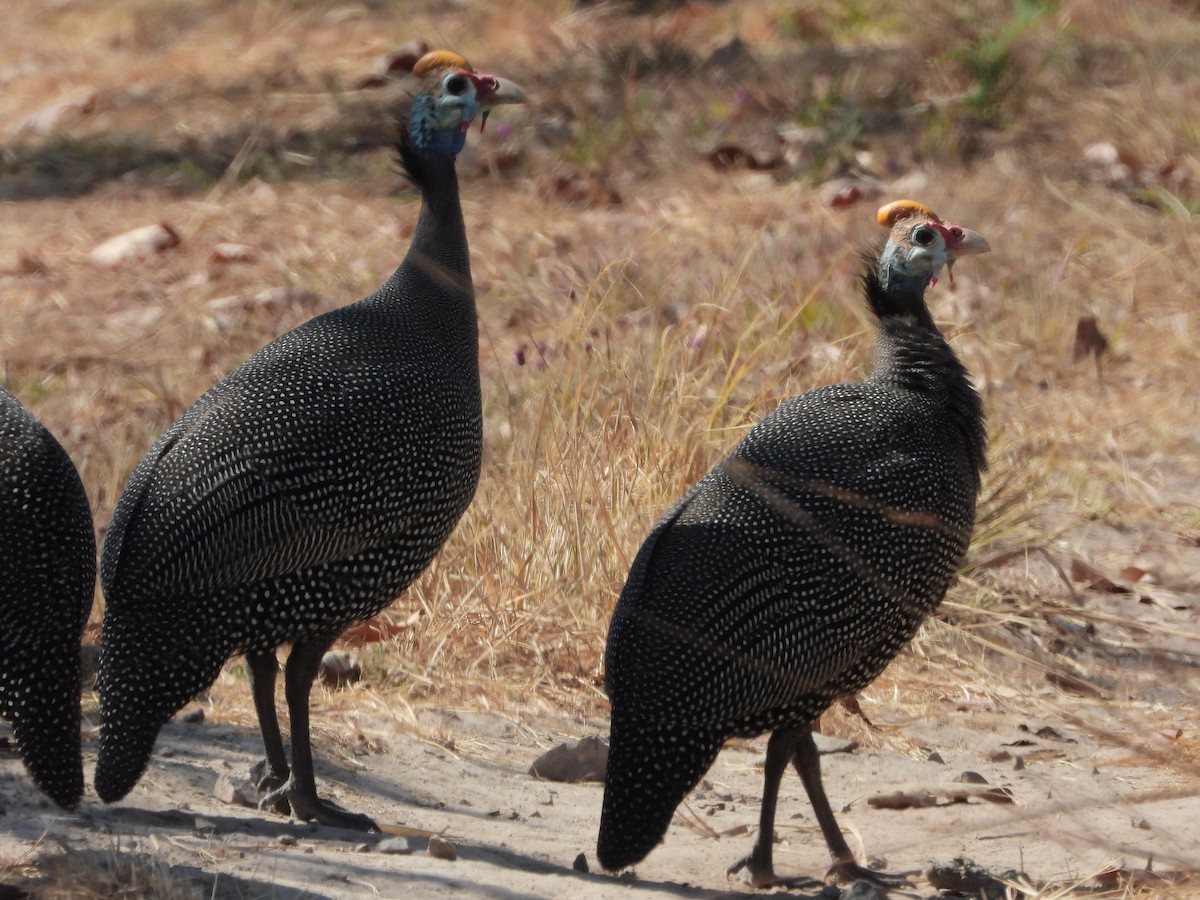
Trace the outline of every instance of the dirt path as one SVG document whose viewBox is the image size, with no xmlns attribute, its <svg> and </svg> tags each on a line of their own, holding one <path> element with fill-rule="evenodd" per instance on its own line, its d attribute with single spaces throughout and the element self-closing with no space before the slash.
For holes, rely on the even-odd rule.
<svg viewBox="0 0 1200 900">
<path fill-rule="evenodd" d="M 457 849 L 456 861 L 430 857 L 427 838 L 409 837 L 410 854 L 386 853 L 394 838 L 305 825 L 218 800 L 212 791 L 220 776 L 243 777 L 260 752 L 256 733 L 217 723 L 171 724 L 164 730 L 148 774 L 121 804 L 107 808 L 89 796 L 76 815 L 64 815 L 33 794 L 14 756 L 0 759 L 0 858 L 11 860 L 61 848 L 111 864 L 124 853 L 168 862 L 176 876 L 198 882 L 203 897 L 253 898 L 447 896 L 490 898 L 720 897 L 750 893 L 723 869 L 752 843 L 761 789 L 762 740 L 728 747 L 674 823 L 664 843 L 638 868 L 636 881 L 572 869 L 581 852 L 592 866 L 601 795 L 599 784 L 568 785 L 538 781 L 526 771 L 546 745 L 601 730 L 601 723 L 542 721 L 531 727 L 489 714 L 428 710 L 449 745 L 429 743 L 361 719 L 345 722 L 348 731 L 367 735 L 370 750 L 360 756 L 325 730 L 319 775 L 323 790 L 349 808 L 366 811 L 381 822 L 442 833 Z M 1138 765 L 1122 746 L 1101 746 L 1083 729 L 993 710 L 948 709 L 944 716 L 885 726 L 882 747 L 824 756 L 827 790 L 853 845 L 865 840 L 868 859 L 885 859 L 889 871 L 923 870 L 930 859 L 964 855 L 996 871 L 1022 869 L 1035 879 L 1062 882 L 1090 875 L 1116 860 L 1140 867 L 1153 855 L 1160 871 L 1200 860 L 1200 799 L 1194 786 L 1148 765 Z M 776 860 L 780 873 L 819 876 L 826 863 L 825 850 L 798 780 L 789 776 L 782 787 Z M 1122 729 L 1148 753 L 1169 753 L 1170 739 L 1136 722 L 1099 721 L 1104 711 L 1081 703 L 1076 712 L 1114 736 Z M 967 770 L 1012 793 L 1013 804 L 947 800 Z M 938 798 L 936 807 L 900 810 L 871 808 L 865 797 L 902 788 Z M 816 897 L 822 888 L 815 883 L 795 895 Z M 917 894 L 933 893 L 927 882 L 916 875 Z M 337 728 L 328 710 L 315 715 Z"/>
</svg>

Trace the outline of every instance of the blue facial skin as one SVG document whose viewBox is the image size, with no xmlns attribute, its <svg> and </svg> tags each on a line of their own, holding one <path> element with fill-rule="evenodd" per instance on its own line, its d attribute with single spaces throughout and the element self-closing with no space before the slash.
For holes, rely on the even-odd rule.
<svg viewBox="0 0 1200 900">
<path fill-rule="evenodd" d="M 900 294 L 922 294 L 932 281 L 939 273 L 946 260 L 944 242 L 930 225 L 918 225 L 909 232 L 912 247 L 905 247 L 889 242 L 882 255 L 880 270 L 880 280 L 884 287 Z"/>
<path fill-rule="evenodd" d="M 440 79 L 436 93 L 423 92 L 415 99 L 411 114 L 411 133 L 414 146 L 428 154 L 455 156 L 463 149 L 466 136 L 464 124 L 469 124 L 480 112 L 475 83 L 471 78 L 461 72 L 448 72 Z"/>
</svg>

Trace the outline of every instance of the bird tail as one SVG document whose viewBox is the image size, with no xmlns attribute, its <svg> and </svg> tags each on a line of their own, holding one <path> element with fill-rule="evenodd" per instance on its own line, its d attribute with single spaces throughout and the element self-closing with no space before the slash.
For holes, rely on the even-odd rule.
<svg viewBox="0 0 1200 900">
<path fill-rule="evenodd" d="M 176 616 L 140 615 L 120 615 L 111 602 L 105 616 L 97 689 L 100 702 L 100 736 L 95 778 L 96 793 L 107 804 L 123 798 L 141 777 L 148 765 L 159 731 L 183 705 L 214 682 L 232 649 L 218 631 L 203 625 L 198 612 L 188 619 L 186 606 L 175 610 Z"/>
<path fill-rule="evenodd" d="M 661 841 L 669 826 L 675 810 L 713 763 L 724 741 L 723 733 L 698 728 L 620 721 L 613 719 L 597 852 L 598 860 L 605 869 L 615 871 L 638 863 Z"/>
<path fill-rule="evenodd" d="M 63 809 L 74 809 L 83 793 L 84 783 L 81 748 L 80 715 L 81 670 L 78 637 L 74 643 L 68 641 L 34 648 L 33 652 L 7 646 L 11 690 L 19 696 L 10 696 L 14 739 L 28 772 L 36 785 Z"/>
</svg>

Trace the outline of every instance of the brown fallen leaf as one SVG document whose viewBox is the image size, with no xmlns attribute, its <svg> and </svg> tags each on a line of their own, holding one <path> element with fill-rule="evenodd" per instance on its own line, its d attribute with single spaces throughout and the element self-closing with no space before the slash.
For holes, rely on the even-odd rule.
<svg viewBox="0 0 1200 900">
<path fill-rule="evenodd" d="M 1130 593 L 1131 591 L 1128 587 L 1115 583 L 1094 567 L 1082 559 L 1077 557 L 1072 558 L 1070 576 L 1072 581 L 1084 582 L 1088 588 L 1101 593 Z"/>
<path fill-rule="evenodd" d="M 87 115 L 94 111 L 98 96 L 96 91 L 90 90 L 78 96 L 43 106 L 25 119 L 18 128 L 18 132 L 30 132 L 41 135 L 49 133 L 73 120 Z"/>
<path fill-rule="evenodd" d="M 1151 581 L 1146 576 L 1151 574 L 1139 565 L 1127 565 L 1121 572 L 1121 576 L 1124 581 L 1143 581 L 1141 580 Z"/>
<path fill-rule="evenodd" d="M 905 785 L 891 791 L 880 793 L 867 797 L 867 803 L 871 808 L 898 810 L 927 808 L 966 803 L 975 798 L 989 802 L 1007 804 L 1016 802 L 1010 788 L 985 784 L 956 783 L 932 786 L 919 784 Z"/>
<path fill-rule="evenodd" d="M 358 647 L 391 639 L 409 630 L 420 619 L 419 611 L 409 616 L 405 621 L 396 621 L 390 618 L 373 618 L 355 625 L 345 631 L 338 642 L 352 647 Z"/>
<path fill-rule="evenodd" d="M 1072 353 L 1073 360 L 1078 361 L 1088 356 L 1098 359 L 1109 349 L 1109 342 L 1100 330 L 1097 317 L 1091 314 L 1080 316 L 1077 322 Z"/>
<path fill-rule="evenodd" d="M 938 805 L 938 797 L 928 791 L 917 791 L 900 790 L 883 794 L 874 795 L 867 800 L 868 805 L 873 808 L 898 810 L 933 807 Z"/>
<path fill-rule="evenodd" d="M 822 184 L 819 189 L 822 199 L 830 208 L 839 209 L 848 208 L 862 202 L 874 201 L 883 195 L 883 187 L 880 183 L 859 178 L 840 178 Z"/>
<path fill-rule="evenodd" d="M 1101 690 L 1080 678 L 1065 672 L 1047 672 L 1045 676 L 1047 681 L 1060 689 L 1083 696 L 1101 698 L 1105 696 Z"/>
<path fill-rule="evenodd" d="M 31 277 L 48 275 L 50 270 L 48 265 L 41 256 L 34 253 L 22 251 L 15 265 L 5 270 L 4 274 L 22 277 Z"/>
</svg>

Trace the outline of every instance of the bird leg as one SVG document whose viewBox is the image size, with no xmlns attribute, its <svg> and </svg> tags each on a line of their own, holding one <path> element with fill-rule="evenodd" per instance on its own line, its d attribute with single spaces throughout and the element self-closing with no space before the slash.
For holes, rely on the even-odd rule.
<svg viewBox="0 0 1200 900">
<path fill-rule="evenodd" d="M 802 781 L 833 861 L 825 876 L 831 878 L 848 883 L 862 878 L 881 888 L 912 887 L 911 883 L 901 875 L 894 876 L 876 872 L 859 865 L 844 838 L 838 825 L 824 790 L 821 776 L 819 753 L 809 727 L 798 731 L 794 745 L 793 764 Z"/>
<path fill-rule="evenodd" d="M 297 819 L 362 831 L 378 830 L 377 825 L 367 816 L 350 812 L 329 801 L 321 800 L 316 793 L 310 736 L 309 699 L 312 685 L 324 654 L 332 642 L 331 638 L 296 642 L 288 658 L 285 673 L 285 694 L 290 715 L 292 750 L 292 766 L 287 781 L 260 801 L 260 805 L 286 800 Z"/>
<path fill-rule="evenodd" d="M 253 698 L 261 730 L 266 756 L 252 767 L 250 774 L 260 797 L 275 792 L 288 781 L 289 768 L 279 725 L 275 703 L 275 684 L 279 666 L 274 649 L 267 650 L 247 652 L 245 656 L 251 680 Z M 284 815 L 290 814 L 290 807 L 284 797 L 274 801 L 274 810 Z"/>
<path fill-rule="evenodd" d="M 758 888 L 811 883 L 811 879 L 804 878 L 796 879 L 780 878 L 775 875 L 773 865 L 774 822 L 779 788 L 782 776 L 793 756 L 795 746 L 804 734 L 810 734 L 807 729 L 782 728 L 773 732 L 769 740 L 766 755 L 763 793 L 758 834 L 751 853 L 737 861 L 727 869 L 727 875 L 732 875 L 743 869 L 747 870 L 750 885 Z"/>
</svg>

